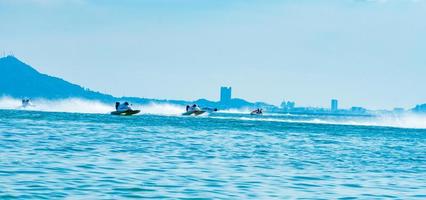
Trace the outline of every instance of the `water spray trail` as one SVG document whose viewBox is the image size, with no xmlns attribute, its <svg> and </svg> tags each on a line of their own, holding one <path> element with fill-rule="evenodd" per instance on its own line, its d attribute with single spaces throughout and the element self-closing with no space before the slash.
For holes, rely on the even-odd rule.
<svg viewBox="0 0 426 200">
<path fill-rule="evenodd" d="M 82 113 L 97 113 L 99 114 L 108 113 L 114 109 L 113 105 L 106 104 L 99 101 L 89 100 L 74 98 L 58 100 L 35 99 L 31 101 L 33 105 L 23 108 L 21 104 L 21 100 L 8 97 L 2 97 L 0 100 L 0 109 L 15 109 L 36 111 L 57 112 Z"/>
<path fill-rule="evenodd" d="M 285 117 L 276 117 L 272 118 L 267 116 L 259 117 L 260 116 L 253 117 L 245 116 L 247 117 L 237 116 L 212 116 L 211 118 L 230 120 L 255 121 L 275 122 L 290 123 L 322 124 L 341 125 L 368 126 L 375 126 L 388 127 L 403 128 L 426 129 L 426 115 L 422 115 L 410 113 L 399 115 L 385 115 L 374 117 L 364 117 L 355 119 L 350 117 L 344 116 L 339 117 L 334 119 L 317 117 L 306 118 L 306 116 L 302 119 L 293 117 L 298 115 L 292 115 L 293 118 Z"/>
<path fill-rule="evenodd" d="M 174 116 L 180 115 L 185 111 L 185 107 L 183 106 L 172 104 L 152 103 L 148 104 L 135 106 L 136 109 L 140 109 L 141 111 L 141 113 L 146 114 L 161 115 Z"/>
</svg>

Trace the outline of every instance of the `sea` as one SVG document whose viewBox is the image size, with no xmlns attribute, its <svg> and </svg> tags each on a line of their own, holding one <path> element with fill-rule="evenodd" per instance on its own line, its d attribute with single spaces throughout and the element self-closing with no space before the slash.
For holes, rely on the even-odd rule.
<svg viewBox="0 0 426 200">
<path fill-rule="evenodd" d="M 266 112 L 263 116 L 251 116 L 244 110 L 230 110 L 198 116 L 180 116 L 183 107 L 157 104 L 137 106 L 143 113 L 133 116 L 113 116 L 108 113 L 113 106 L 76 99 L 53 103 L 29 109 L 16 109 L 10 106 L 17 100 L 4 100 L 0 101 L 0 169 L 0 199 L 347 199 L 426 199 L 426 117 L 421 115 L 387 116 L 343 116 L 278 114 Z"/>
</svg>

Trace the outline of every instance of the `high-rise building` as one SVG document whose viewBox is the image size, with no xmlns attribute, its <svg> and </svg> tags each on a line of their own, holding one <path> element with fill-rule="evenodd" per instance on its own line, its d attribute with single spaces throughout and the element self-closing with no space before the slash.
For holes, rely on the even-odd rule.
<svg viewBox="0 0 426 200">
<path fill-rule="evenodd" d="M 285 99 L 281 104 L 281 108 L 285 110 L 291 110 L 295 108 L 295 102 L 287 101 L 286 103 Z"/>
<path fill-rule="evenodd" d="M 288 101 L 287 104 L 287 109 L 290 110 L 294 109 L 295 107 L 295 102 L 293 101 L 294 102 Z"/>
<path fill-rule="evenodd" d="M 230 101 L 232 97 L 232 88 L 230 87 L 221 87 L 221 91 L 220 100 L 221 103 L 226 103 L 230 102 Z"/>
<path fill-rule="evenodd" d="M 331 102 L 331 111 L 336 112 L 334 111 L 338 111 L 338 100 L 334 99 L 332 99 Z"/>
</svg>

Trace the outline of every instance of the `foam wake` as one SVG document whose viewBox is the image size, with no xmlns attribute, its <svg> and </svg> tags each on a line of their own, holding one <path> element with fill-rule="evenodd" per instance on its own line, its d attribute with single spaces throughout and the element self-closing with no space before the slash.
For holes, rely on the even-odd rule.
<svg viewBox="0 0 426 200">
<path fill-rule="evenodd" d="M 248 114 L 249 114 L 255 109 L 251 108 L 242 108 L 238 109 L 231 109 L 221 110 L 217 111 L 217 113 L 228 114 L 243 114 L 241 115 Z M 295 115 L 301 116 L 301 114 L 296 114 L 282 113 L 278 113 L 268 112 L 268 110 L 263 110 L 264 114 L 263 112 L 262 116 L 297 116 Z"/>
<path fill-rule="evenodd" d="M 99 101 L 74 98 L 58 100 L 34 99 L 31 101 L 33 105 L 23 108 L 21 105 L 21 100 L 8 97 L 2 97 L 0 100 L 0 109 L 15 109 L 36 111 L 57 112 L 83 113 L 107 113 L 111 111 L 114 107 L 111 105 L 106 104 Z"/>
<path fill-rule="evenodd" d="M 340 117 L 332 119 L 326 118 L 314 117 L 316 118 L 305 118 L 301 119 L 293 118 L 281 118 L 259 117 L 245 117 L 219 116 L 215 116 L 211 118 L 226 119 L 250 121 L 261 121 L 272 122 L 295 123 L 322 124 L 341 125 L 367 126 L 375 126 L 388 127 L 403 128 L 426 129 L 426 115 L 410 113 L 405 114 L 397 115 L 383 115 L 375 117 L 370 117 L 356 118 Z"/>
<path fill-rule="evenodd" d="M 21 100 L 9 97 L 0 97 L 0 109 L 10 109 L 29 110 L 34 111 L 57 112 L 80 113 L 105 114 L 114 110 L 114 104 L 110 105 L 99 101 L 75 98 L 66 99 L 58 100 L 34 99 L 31 100 L 33 105 L 22 109 Z M 141 105 L 139 104 L 134 104 L 131 106 L 135 109 L 141 110 L 141 114 L 165 115 L 170 116 L 175 115 L 179 115 L 184 112 L 185 108 L 186 107 L 172 104 L 164 104 L 150 103 Z"/>
<path fill-rule="evenodd" d="M 139 105 L 135 105 L 134 108 L 137 109 L 141 110 L 141 113 L 144 114 L 161 115 L 172 116 L 176 116 L 180 115 L 185 111 L 185 107 L 183 106 L 173 104 L 159 103 L 148 103 L 150 104 Z"/>
<path fill-rule="evenodd" d="M 370 118 L 352 119 L 333 120 L 325 119 L 319 119 L 321 118 L 305 121 L 308 123 L 329 124 L 344 125 L 369 126 L 375 126 L 390 127 L 403 128 L 426 129 L 426 116 L 412 113 L 406 113 L 408 114 L 394 115 L 382 115 Z"/>
<path fill-rule="evenodd" d="M 248 108 L 243 108 L 239 109 L 231 109 L 223 110 L 219 110 L 218 113 L 231 114 L 250 114 L 252 110 L 251 110 Z"/>
</svg>

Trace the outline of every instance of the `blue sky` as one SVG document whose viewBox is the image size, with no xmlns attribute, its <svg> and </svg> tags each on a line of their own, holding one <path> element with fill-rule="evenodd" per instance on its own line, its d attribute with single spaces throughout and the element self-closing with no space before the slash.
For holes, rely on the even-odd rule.
<svg viewBox="0 0 426 200">
<path fill-rule="evenodd" d="M 234 87 L 234 96 L 253 101 L 264 101 L 278 105 L 283 99 L 296 101 L 297 105 L 328 106 L 331 98 L 339 99 L 343 107 L 363 106 L 371 109 L 401 107 L 409 108 L 417 104 L 426 102 L 426 36 L 426 2 L 421 0 L 272 0 L 68 0 L 0 0 L 0 51 L 11 52 L 44 73 L 57 76 L 95 90 L 119 96 L 136 96 L 153 98 L 194 100 L 200 98 L 215 100 L 219 99 L 219 87 L 223 85 Z"/>
</svg>

